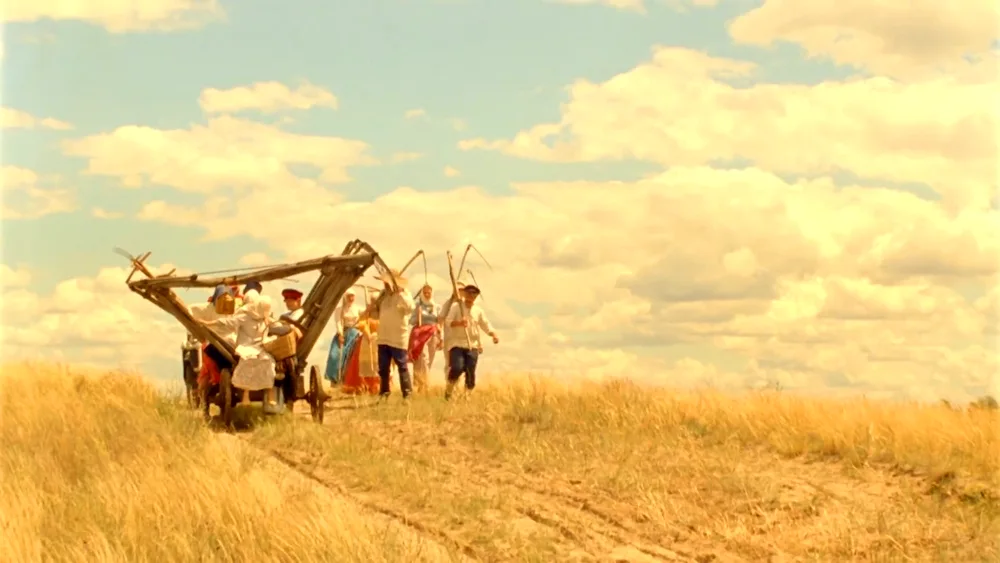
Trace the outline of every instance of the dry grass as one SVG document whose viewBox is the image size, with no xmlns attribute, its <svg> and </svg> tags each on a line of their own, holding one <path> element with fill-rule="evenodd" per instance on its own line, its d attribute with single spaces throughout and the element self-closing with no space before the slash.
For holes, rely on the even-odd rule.
<svg viewBox="0 0 1000 563">
<path fill-rule="evenodd" d="M 738 398 L 710 392 L 683 394 L 650 391 L 624 383 L 566 388 L 540 379 L 523 384 L 477 391 L 469 402 L 446 403 L 436 397 L 370 408 L 346 398 L 334 405 L 336 431 L 300 424 L 272 424 L 255 432 L 254 441 L 298 454 L 311 471 L 324 471 L 375 501 L 395 505 L 411 517 L 455 534 L 489 560 L 565 560 L 576 549 L 597 558 L 608 557 L 621 543 L 668 549 L 689 560 L 766 560 L 773 558 L 832 561 L 863 560 L 992 561 L 1000 558 L 999 498 L 1000 420 L 996 411 L 959 412 L 943 407 L 866 402 L 809 400 L 771 392 Z"/>
<path fill-rule="evenodd" d="M 245 561 L 426 561 L 452 558 L 458 549 L 482 561 L 777 561 L 993 561 L 999 559 L 1000 415 L 995 411 L 962 412 L 936 406 L 809 400 L 773 393 L 734 398 L 715 393 L 653 392 L 623 383 L 566 388 L 540 380 L 478 390 L 470 400 L 447 403 L 434 396 L 369 408 L 369 399 L 336 398 L 323 427 L 293 416 L 267 420 L 241 439 L 214 434 L 171 398 L 163 398 L 134 377 L 121 374 L 86 377 L 52 368 L 4 368 L 1 437 L 3 441 L 0 551 L 17 554 L 13 561 Z M 416 524 L 420 535 L 453 546 L 447 555 L 399 532 L 390 533 L 373 510 Z M 295 473 L 260 453 L 268 449 L 327 487 L 292 480 Z"/>
<path fill-rule="evenodd" d="M 424 544 L 386 533 L 387 524 L 360 516 L 354 507 L 313 490 L 313 486 L 275 472 L 262 457 L 237 440 L 225 440 L 208 429 L 174 398 L 163 397 L 138 376 L 120 373 L 96 375 L 70 368 L 39 365 L 4 365 L 0 379 L 0 438 L 4 447 L 0 451 L 0 552 L 6 562 L 138 562 L 250 561 L 321 562 L 433 561 Z"/>
</svg>

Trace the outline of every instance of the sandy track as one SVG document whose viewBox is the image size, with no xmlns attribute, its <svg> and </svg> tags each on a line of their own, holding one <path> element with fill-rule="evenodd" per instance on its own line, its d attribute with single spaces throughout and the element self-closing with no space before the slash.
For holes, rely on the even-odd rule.
<svg viewBox="0 0 1000 563">
<path fill-rule="evenodd" d="M 531 534 L 534 528 L 544 528 L 559 539 L 561 553 L 567 554 L 566 560 L 632 562 L 738 563 L 746 559 L 699 541 L 686 531 L 680 530 L 668 537 L 656 537 L 636 529 L 604 508 L 589 492 L 576 490 L 573 483 L 557 483 L 491 463 L 470 452 L 452 449 L 452 456 L 441 459 L 435 469 L 443 488 L 453 486 L 476 487 L 483 489 L 506 488 L 520 492 L 513 500 L 521 519 L 514 524 Z M 268 453 L 277 461 L 368 510 L 393 520 L 443 545 L 451 545 L 470 559 L 481 560 L 481 556 L 475 548 L 457 538 L 449 531 L 427 524 L 399 509 L 388 507 L 388 499 L 379 499 L 374 495 L 349 491 L 314 461 L 317 454 L 271 449 Z M 406 456 L 406 451 L 449 442 L 446 431 L 425 423 L 410 432 L 386 432 L 383 424 L 354 426 L 353 431 L 364 435 L 400 456 Z M 354 398 L 337 397 L 329 401 L 325 428 L 333 432 L 338 403 L 354 403 Z M 298 416 L 308 418 L 308 411 L 296 410 Z"/>
<path fill-rule="evenodd" d="M 283 447 L 264 443 L 247 434 L 243 438 L 268 449 L 267 453 L 282 471 L 295 473 L 336 497 L 435 547 L 438 560 L 513 561 L 540 545 L 551 546 L 552 555 L 546 561 L 680 562 L 805 561 L 782 550 L 821 554 L 832 529 L 850 530 L 858 553 L 885 551 L 886 536 L 876 526 L 844 528 L 847 519 L 870 516 L 871 508 L 889 502 L 903 508 L 927 487 L 926 479 L 876 467 L 860 468 L 847 475 L 841 465 L 784 458 L 766 450 L 715 451 L 696 445 L 649 453 L 667 475 L 644 493 L 632 484 L 627 498 L 589 478 L 586 472 L 543 463 L 536 468 L 523 457 L 500 455 L 495 447 L 456 437 L 460 418 L 442 422 L 416 418 L 345 416 L 348 411 L 368 406 L 368 400 L 339 396 L 329 401 L 325 425 L 317 427 L 308 421 L 308 410 L 295 412 L 309 428 L 306 441 L 290 440 Z M 330 459 L 315 428 L 339 433 L 344 420 L 350 420 L 350 440 L 334 434 L 329 442 L 367 450 L 365 455 Z M 360 468 L 356 463 L 371 463 L 391 472 L 373 480 L 344 478 Z M 423 482 L 416 496 L 402 491 L 396 467 L 410 468 L 406 478 L 432 482 L 430 489 Z M 450 509 L 454 502 L 479 502 L 478 508 Z M 721 474 L 713 469 L 713 456 L 726 456 Z M 428 504 L 423 494 L 444 500 Z M 646 468 L 644 478 L 657 477 Z"/>
<path fill-rule="evenodd" d="M 345 508 L 345 513 L 357 514 L 379 529 L 383 529 L 410 544 L 417 545 L 424 556 L 421 561 L 475 561 L 475 555 L 459 542 L 435 530 L 425 527 L 396 511 L 353 495 L 334 480 L 315 471 L 285 454 L 273 450 L 267 451 L 251 444 L 244 434 L 230 434 L 218 433 L 217 438 L 226 447 L 235 448 L 241 445 L 249 450 L 260 453 L 266 469 L 281 479 L 292 479 L 311 490 L 313 494 L 320 495 Z M 466 554 L 456 553 L 455 547 Z"/>
</svg>

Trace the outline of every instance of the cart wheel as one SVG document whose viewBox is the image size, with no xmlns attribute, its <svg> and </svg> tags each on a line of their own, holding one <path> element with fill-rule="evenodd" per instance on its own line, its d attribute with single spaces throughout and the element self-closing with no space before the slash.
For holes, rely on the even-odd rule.
<svg viewBox="0 0 1000 563">
<path fill-rule="evenodd" d="M 324 406 L 326 399 L 319 376 L 318 369 L 316 366 L 311 366 L 309 380 L 309 393 L 308 395 L 311 415 L 314 422 L 323 424 L 325 411 Z"/>
<path fill-rule="evenodd" d="M 227 427 L 231 425 L 233 408 L 233 390 L 231 380 L 231 371 L 228 369 L 222 369 L 221 373 L 219 389 L 219 403 L 223 422 Z"/>
</svg>

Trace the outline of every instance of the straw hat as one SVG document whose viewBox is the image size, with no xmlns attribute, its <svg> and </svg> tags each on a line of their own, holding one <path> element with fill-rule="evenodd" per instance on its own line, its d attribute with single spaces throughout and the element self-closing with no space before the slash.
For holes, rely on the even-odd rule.
<svg viewBox="0 0 1000 563">
<path fill-rule="evenodd" d="M 407 285 L 408 281 L 397 269 L 390 269 L 389 272 L 380 274 L 378 279 L 388 284 L 392 284 L 394 278 L 396 285 L 401 287 Z"/>
</svg>

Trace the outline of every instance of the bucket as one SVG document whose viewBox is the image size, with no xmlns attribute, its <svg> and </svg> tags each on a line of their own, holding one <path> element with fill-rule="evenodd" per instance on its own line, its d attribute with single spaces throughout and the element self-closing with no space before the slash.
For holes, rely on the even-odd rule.
<svg viewBox="0 0 1000 563">
<path fill-rule="evenodd" d="M 224 294 L 215 300 L 215 307 L 216 313 L 222 315 L 232 315 L 235 311 L 236 305 L 234 297 L 228 294 Z"/>
</svg>

